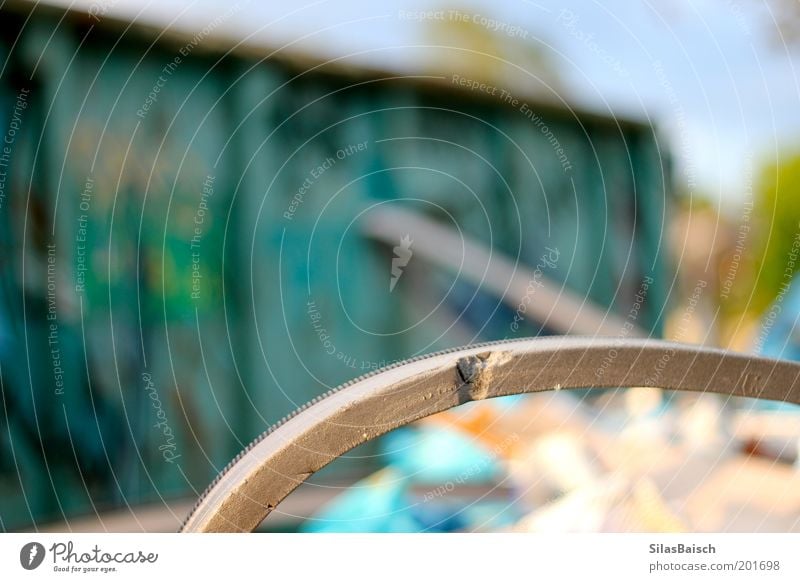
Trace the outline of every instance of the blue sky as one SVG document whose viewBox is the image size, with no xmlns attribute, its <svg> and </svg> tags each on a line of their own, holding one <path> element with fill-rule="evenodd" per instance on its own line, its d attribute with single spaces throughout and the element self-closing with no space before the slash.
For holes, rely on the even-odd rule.
<svg viewBox="0 0 800 582">
<path fill-rule="evenodd" d="M 461 0 L 440 2 L 423 0 L 333 0 L 264 2 L 240 0 L 238 11 L 215 31 L 222 34 L 248 38 L 248 43 L 272 47 L 297 42 L 294 47 L 326 57 L 348 56 L 354 63 L 411 72 L 421 65 L 422 51 L 404 48 L 425 42 L 418 19 L 400 17 L 400 11 L 448 9 L 455 8 L 518 26 L 547 47 L 546 51 L 562 77 L 566 100 L 587 109 L 655 120 L 673 151 L 682 184 L 687 188 L 694 178 L 693 193 L 717 199 L 729 210 L 745 199 L 753 171 L 778 152 L 800 148 L 800 84 L 797 77 L 798 49 L 791 50 L 769 40 L 777 33 L 770 12 L 759 0 L 672 0 L 668 2 L 637 0 L 535 0 Z M 56 0 L 60 3 L 105 10 L 116 15 L 197 30 L 237 3 L 214 0 L 181 1 L 177 0 Z"/>
</svg>

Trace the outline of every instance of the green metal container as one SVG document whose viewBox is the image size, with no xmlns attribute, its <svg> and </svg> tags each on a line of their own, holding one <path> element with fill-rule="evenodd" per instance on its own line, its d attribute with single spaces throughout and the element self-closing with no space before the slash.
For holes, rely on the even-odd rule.
<svg viewBox="0 0 800 582">
<path fill-rule="evenodd" d="M 359 230 L 359 216 L 378 204 L 397 204 L 459 226 L 467 234 L 528 265 L 535 265 L 546 248 L 558 248 L 560 260 L 546 275 L 573 291 L 625 316 L 645 276 L 654 279 L 637 324 L 658 335 L 671 275 L 665 268 L 662 239 L 669 186 L 664 157 L 651 126 L 531 103 L 516 108 L 453 84 L 314 68 L 283 57 L 268 59 L 187 44 L 192 40 L 174 35 L 155 41 L 150 30 L 105 19 L 99 25 L 81 14 L 41 9 L 22 27 L 30 6 L 14 2 L 1 16 L 0 130 L 10 127 L 21 91 L 28 99 L 13 143 L 0 214 L 0 361 L 4 409 L 0 416 L 0 529 L 14 530 L 49 520 L 194 494 L 252 437 L 299 405 L 339 383 L 394 360 L 457 343 L 416 300 L 421 296 L 463 312 L 462 323 L 481 340 L 509 336 L 509 309 L 450 274 L 408 265 L 407 278 L 389 289 L 393 250 L 368 239 Z M 534 321 L 517 333 L 541 332 Z"/>
</svg>

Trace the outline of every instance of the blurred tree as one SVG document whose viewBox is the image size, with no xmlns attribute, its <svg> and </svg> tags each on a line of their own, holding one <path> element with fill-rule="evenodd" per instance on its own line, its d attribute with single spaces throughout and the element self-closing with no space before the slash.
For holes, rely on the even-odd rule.
<svg viewBox="0 0 800 582">
<path fill-rule="evenodd" d="M 763 5 L 768 11 L 770 20 L 766 26 L 771 28 L 771 35 L 773 42 L 781 46 L 790 44 L 795 45 L 800 45 L 800 2 L 797 0 L 759 0 L 759 3 Z"/>
<path fill-rule="evenodd" d="M 754 231 L 753 244 L 748 246 L 748 260 L 753 273 L 756 277 L 752 300 L 749 305 L 741 305 L 743 309 L 760 314 L 776 299 L 782 288 L 800 268 L 800 256 L 796 256 L 800 239 L 800 153 L 782 156 L 764 167 L 755 194 L 753 213 Z M 739 300 L 746 300 L 742 293 Z"/>
<path fill-rule="evenodd" d="M 505 89 L 518 91 L 524 94 L 538 93 L 551 98 L 564 90 L 557 71 L 549 55 L 547 46 L 527 29 L 515 23 L 510 23 L 468 10 L 454 7 L 436 10 L 444 17 L 425 20 L 423 32 L 426 42 L 437 47 L 431 54 L 429 66 L 436 74 L 445 71 L 455 73 Z"/>
<path fill-rule="evenodd" d="M 708 281 L 708 292 L 703 300 L 711 300 L 709 325 L 719 325 L 719 344 L 729 347 L 747 350 L 764 339 L 761 322 L 773 303 L 781 296 L 781 308 L 774 315 L 797 316 L 789 313 L 789 302 L 785 300 L 789 284 L 800 269 L 800 153 L 784 155 L 762 166 L 754 185 L 752 199 L 739 208 L 738 212 L 732 211 L 730 204 L 718 205 L 706 197 L 679 197 L 673 209 L 671 232 L 672 253 L 680 260 L 680 277 L 683 287 L 679 297 L 686 297 L 692 285 L 702 279 Z"/>
</svg>

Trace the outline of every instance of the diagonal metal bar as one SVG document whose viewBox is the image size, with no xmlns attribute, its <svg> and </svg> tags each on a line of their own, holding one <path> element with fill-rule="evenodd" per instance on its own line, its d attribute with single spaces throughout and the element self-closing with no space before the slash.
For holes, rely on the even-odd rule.
<svg viewBox="0 0 800 582">
<path fill-rule="evenodd" d="M 433 264 L 453 271 L 483 290 L 500 298 L 513 309 L 522 304 L 526 306 L 526 315 L 559 334 L 617 336 L 624 328 L 626 337 L 644 337 L 647 333 L 619 316 L 578 295 L 541 273 L 535 273 L 528 267 L 513 260 L 496 249 L 421 214 L 394 207 L 379 206 L 364 215 L 363 233 L 372 238 L 393 245 L 412 232 L 414 254 Z M 533 282 L 537 283 L 534 301 L 530 296 L 530 287 Z"/>
</svg>

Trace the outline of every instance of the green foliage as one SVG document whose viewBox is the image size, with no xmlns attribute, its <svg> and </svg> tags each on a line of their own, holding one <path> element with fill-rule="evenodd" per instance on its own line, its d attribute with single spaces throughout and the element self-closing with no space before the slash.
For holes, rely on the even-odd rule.
<svg viewBox="0 0 800 582">
<path fill-rule="evenodd" d="M 783 285 L 789 282 L 793 274 L 800 270 L 797 251 L 800 234 L 800 153 L 785 156 L 763 167 L 755 195 L 753 211 L 754 235 L 748 258 L 755 277 L 755 286 L 752 301 L 743 307 L 749 311 L 763 312 L 777 297 Z"/>
<path fill-rule="evenodd" d="M 451 6 L 441 8 L 432 13 L 437 17 L 424 20 L 423 35 L 427 42 L 436 49 L 431 49 L 428 66 L 432 72 L 439 74 L 443 71 L 454 72 L 509 90 L 515 90 L 524 93 L 541 93 L 551 97 L 553 92 L 562 88 L 557 68 L 551 59 L 547 47 L 525 28 L 461 8 Z"/>
</svg>

